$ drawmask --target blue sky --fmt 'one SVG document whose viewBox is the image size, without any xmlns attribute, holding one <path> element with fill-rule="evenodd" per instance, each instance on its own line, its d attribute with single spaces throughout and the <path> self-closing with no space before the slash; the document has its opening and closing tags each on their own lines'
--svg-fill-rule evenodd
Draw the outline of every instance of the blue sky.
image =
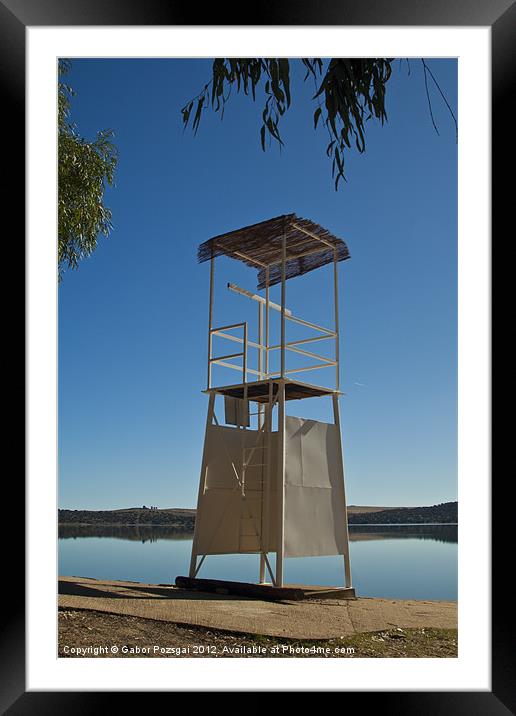
<svg viewBox="0 0 516 716">
<path fill-rule="evenodd" d="M 102 509 L 143 505 L 195 507 L 207 400 L 205 396 L 209 267 L 196 262 L 197 245 L 211 236 L 291 211 L 320 223 L 348 243 L 352 259 L 340 264 L 342 428 L 349 504 L 403 505 L 433 504 L 457 498 L 456 450 L 457 214 L 457 148 L 454 125 L 436 91 L 431 89 L 438 136 L 431 124 L 420 61 L 411 60 L 411 73 L 396 61 L 387 92 L 388 123 L 382 127 L 368 123 L 366 154 L 347 153 L 347 183 L 335 193 L 323 129 L 313 130 L 312 82 L 304 84 L 302 69 L 293 71 L 293 104 L 280 125 L 285 146 L 262 152 L 259 139 L 261 104 L 233 94 L 222 123 L 214 113 L 204 115 L 197 136 L 183 131 L 180 109 L 210 78 L 210 60 L 75 60 L 67 81 L 76 89 L 72 115 L 82 135 L 92 139 L 98 129 L 114 128 L 120 156 L 115 188 L 107 192 L 115 230 L 75 272 L 68 272 L 59 288 L 59 507 Z M 326 267 L 287 282 L 287 307 L 309 320 L 332 325 L 328 299 L 331 273 Z M 224 289 L 226 279 L 255 291 L 256 272 L 224 258 L 217 267 L 215 323 L 241 318 L 250 307 Z M 427 60 L 454 110 L 457 105 L 457 69 L 456 60 Z M 329 399 L 290 403 L 289 414 L 330 421 Z M 220 374 L 221 381 L 235 382 L 235 375 Z M 305 374 L 307 382 L 316 382 L 316 372 Z"/>
</svg>

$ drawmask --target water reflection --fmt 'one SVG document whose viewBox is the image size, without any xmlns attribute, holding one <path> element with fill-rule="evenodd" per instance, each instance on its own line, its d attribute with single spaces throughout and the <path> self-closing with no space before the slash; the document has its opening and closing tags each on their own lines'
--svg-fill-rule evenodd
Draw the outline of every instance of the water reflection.
<svg viewBox="0 0 516 716">
<path fill-rule="evenodd" d="M 350 541 L 394 539 L 409 539 L 430 540 L 447 543 L 458 543 L 458 526 L 445 524 L 439 525 L 420 525 L 408 524 L 406 525 L 349 525 L 349 531 Z"/>
<path fill-rule="evenodd" d="M 166 526 L 112 525 L 59 525 L 58 535 L 60 539 L 94 538 L 113 538 L 117 539 L 152 543 L 161 540 L 192 540 L 192 533 L 182 533 L 172 528 Z M 448 543 L 457 543 L 458 525 L 418 525 L 350 525 L 350 541 L 361 541 L 395 539 L 408 539 L 431 540 Z"/>
<path fill-rule="evenodd" d="M 58 532 L 59 539 L 96 538 L 112 538 L 124 540 L 137 541 L 143 543 L 149 542 L 152 543 L 161 540 L 191 540 L 193 535 L 187 532 L 183 533 L 166 526 L 159 526 L 147 525 L 143 526 L 135 525 L 79 525 L 66 524 L 59 525 Z"/>
<path fill-rule="evenodd" d="M 457 527 L 452 525 L 357 525 L 350 528 L 352 573 L 354 585 L 361 596 L 409 599 L 457 599 Z M 65 575 L 173 584 L 176 576 L 187 574 L 189 569 L 192 534 L 179 533 L 170 527 L 146 526 L 60 525 L 59 530 L 59 575 Z M 342 557 L 287 558 L 285 566 L 285 581 L 292 583 L 329 585 L 343 584 L 344 564 Z M 256 554 L 209 556 L 200 572 L 201 577 L 253 582 L 258 578 L 259 560 Z"/>
</svg>

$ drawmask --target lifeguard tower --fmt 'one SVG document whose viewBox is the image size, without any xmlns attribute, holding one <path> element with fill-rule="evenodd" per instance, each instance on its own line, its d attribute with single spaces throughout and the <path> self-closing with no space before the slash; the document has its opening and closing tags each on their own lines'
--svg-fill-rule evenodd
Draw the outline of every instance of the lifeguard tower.
<svg viewBox="0 0 516 716">
<path fill-rule="evenodd" d="M 347 519 L 339 410 L 339 338 L 338 263 L 350 258 L 346 243 L 310 220 L 287 214 L 208 239 L 198 249 L 199 262 L 210 262 L 207 386 L 208 406 L 189 582 L 194 582 L 204 561 L 210 555 L 249 553 L 259 554 L 259 583 L 284 588 L 284 558 L 339 554 L 343 556 L 345 584 L 340 592 L 354 597 L 351 580 Z M 230 283 L 226 287 L 257 306 L 252 319 L 221 326 L 214 321 L 215 261 L 220 256 L 231 257 L 258 271 L 258 294 Z M 327 284 L 333 306 L 332 327 L 325 327 L 296 316 L 286 305 L 286 282 L 330 263 L 333 267 L 333 280 Z M 333 403 L 333 424 L 286 415 L 287 402 L 325 396 Z M 302 372 L 332 370 L 331 388 L 297 379 Z M 238 379 L 214 386 L 212 378 L 214 366 L 221 366 L 239 374 Z M 314 353 L 311 345 L 328 341 L 333 349 L 325 355 Z M 307 334 L 290 341 L 286 329 L 292 324 Z M 270 301 L 270 287 L 281 285 L 280 304 Z M 292 368 L 290 357 L 300 356 L 310 364 Z M 213 350 L 215 341 L 231 346 L 220 353 Z M 270 340 L 273 321 L 279 322 L 275 329 L 280 340 Z M 223 403 L 223 411 L 217 415 L 217 406 Z M 256 323 L 256 337 L 249 328 Z"/>
</svg>

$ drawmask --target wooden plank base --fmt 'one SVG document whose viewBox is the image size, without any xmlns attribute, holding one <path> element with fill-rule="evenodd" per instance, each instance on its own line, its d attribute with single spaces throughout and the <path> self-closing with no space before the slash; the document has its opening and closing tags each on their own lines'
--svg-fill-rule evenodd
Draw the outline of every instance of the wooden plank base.
<svg viewBox="0 0 516 716">
<path fill-rule="evenodd" d="M 258 584 L 220 580 L 192 578 L 184 576 L 177 576 L 175 580 L 176 587 L 192 590 L 222 594 L 231 594 L 266 600 L 280 600 L 299 601 L 303 600 L 332 598 L 337 599 L 356 599 L 354 588 L 317 586 L 313 585 L 286 585 L 279 587 L 269 584 Z"/>
</svg>

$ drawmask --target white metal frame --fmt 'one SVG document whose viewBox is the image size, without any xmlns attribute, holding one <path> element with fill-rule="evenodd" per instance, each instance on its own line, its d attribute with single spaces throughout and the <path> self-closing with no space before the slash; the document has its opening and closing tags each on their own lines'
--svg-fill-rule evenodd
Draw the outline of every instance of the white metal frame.
<svg viewBox="0 0 516 716">
<path fill-rule="evenodd" d="M 332 395 L 334 422 L 340 431 L 340 417 L 338 404 L 340 380 L 338 265 L 338 255 L 336 245 L 294 223 L 293 227 L 320 243 L 321 247 L 298 255 L 306 255 L 333 249 L 334 319 L 334 329 L 329 329 L 295 316 L 286 306 L 286 274 L 287 252 L 286 227 L 283 228 L 281 262 L 281 305 L 270 301 L 269 275 L 271 266 L 278 263 L 265 264 L 241 252 L 232 252 L 236 256 L 265 269 L 265 298 L 229 283 L 227 288 L 258 302 L 258 342 L 249 341 L 247 321 L 218 327 L 213 327 L 214 285 L 214 254 L 212 249 L 210 272 L 208 344 L 207 389 L 209 400 L 206 427 L 216 418 L 214 410 L 215 397 L 220 389 L 212 388 L 212 366 L 217 365 L 242 372 L 242 384 L 226 387 L 237 387 L 243 384 L 243 398 L 247 401 L 248 387 L 248 374 L 258 377 L 255 382 L 268 381 L 268 402 L 258 407 L 258 431 L 266 434 L 266 460 L 263 464 L 265 489 L 261 531 L 261 544 L 259 580 L 264 583 L 266 567 L 275 586 L 283 586 L 285 507 L 285 457 L 286 453 L 285 434 L 285 386 L 291 374 L 331 367 L 335 367 L 335 390 L 324 389 L 326 394 Z M 278 535 L 275 576 L 272 572 L 267 553 L 270 518 L 271 437 L 274 406 L 278 407 L 278 464 L 279 494 L 277 519 Z M 288 320 L 323 334 L 286 342 L 286 324 Z M 333 338 L 335 348 L 333 360 L 298 346 Z M 213 335 L 242 345 L 241 351 L 213 357 Z M 281 315 L 281 335 L 280 344 L 269 345 L 270 310 L 277 310 Z M 287 350 L 321 361 L 307 367 L 287 369 L 286 362 Z M 345 587 L 351 588 L 351 578 L 346 500 L 344 491 L 345 529 L 344 544 Z M 202 555 L 198 564 L 197 542 L 194 534 L 190 570 L 190 576 L 196 577 L 206 555 Z M 198 510 L 201 506 L 206 480 L 206 462 L 203 454 L 198 499 Z M 280 349 L 280 372 L 269 371 L 269 353 Z M 248 364 L 248 347 L 258 349 L 257 369 L 250 368 Z M 239 328 L 243 328 L 243 338 L 227 332 Z M 229 359 L 242 357 L 242 366 L 229 363 Z M 279 387 L 275 397 L 273 390 L 275 383 Z M 342 462 L 342 445 L 339 441 Z"/>
<path fill-rule="evenodd" d="M 286 230 L 284 226 L 282 241 L 281 274 L 281 305 L 271 302 L 269 296 L 269 273 L 271 264 L 265 264 L 240 252 L 232 252 L 237 256 L 266 269 L 265 298 L 231 283 L 227 285 L 228 289 L 258 302 L 259 337 L 257 342 L 250 341 L 248 337 L 248 327 L 246 322 L 223 326 L 213 327 L 214 283 L 214 268 L 215 258 L 212 250 L 210 273 L 208 373 L 207 388 L 211 389 L 212 366 L 216 364 L 226 368 L 242 372 L 244 385 L 247 381 L 247 373 L 257 376 L 259 380 L 278 376 L 283 378 L 290 374 L 331 367 L 335 367 L 335 390 L 339 390 L 340 379 L 339 358 L 338 264 L 338 254 L 335 245 L 298 225 L 292 226 L 321 244 L 320 249 L 314 249 L 307 253 L 315 253 L 332 249 L 334 254 L 334 328 L 330 329 L 293 315 L 292 311 L 286 308 L 286 267 L 287 257 Z M 293 322 L 324 334 L 320 336 L 304 338 L 293 341 L 286 342 L 286 321 Z M 243 350 L 223 356 L 213 357 L 212 351 L 213 335 L 243 345 Z M 334 338 L 334 360 L 298 347 L 299 345 Z M 279 345 L 269 345 L 269 334 L 270 318 L 269 313 L 271 309 L 281 313 L 281 339 Z M 300 368 L 286 369 L 286 355 L 287 351 L 318 359 L 319 363 Z M 269 352 L 275 350 L 281 350 L 280 372 L 269 372 Z M 248 366 L 248 347 L 258 349 L 258 365 L 256 370 Z M 243 338 L 227 333 L 227 331 L 242 326 L 244 330 Z M 228 363 L 229 359 L 243 357 L 243 366 Z M 263 308 L 265 308 L 265 343 L 263 333 Z"/>
</svg>

